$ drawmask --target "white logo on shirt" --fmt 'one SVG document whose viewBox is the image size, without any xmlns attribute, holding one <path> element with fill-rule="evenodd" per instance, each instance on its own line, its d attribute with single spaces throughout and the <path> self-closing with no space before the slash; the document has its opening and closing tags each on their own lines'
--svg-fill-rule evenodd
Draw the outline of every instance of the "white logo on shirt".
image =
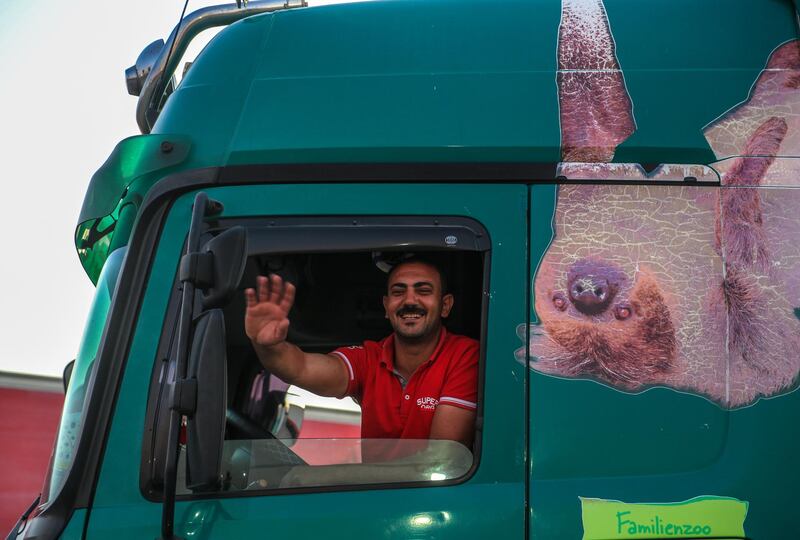
<svg viewBox="0 0 800 540">
<path fill-rule="evenodd" d="M 418 407 L 425 410 L 435 410 L 435 409 L 439 402 L 439 400 L 432 397 L 425 397 L 421 398 L 418 398 L 416 402 Z"/>
</svg>

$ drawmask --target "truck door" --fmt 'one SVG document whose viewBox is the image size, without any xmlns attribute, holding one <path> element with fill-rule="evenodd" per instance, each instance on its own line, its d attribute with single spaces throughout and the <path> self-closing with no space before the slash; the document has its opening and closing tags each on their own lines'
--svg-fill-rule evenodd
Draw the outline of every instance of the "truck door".
<svg viewBox="0 0 800 540">
<path fill-rule="evenodd" d="M 526 489 L 526 368 L 514 357 L 520 343 L 515 328 L 528 314 L 528 189 L 522 184 L 413 184 L 340 184 L 236 185 L 204 189 L 209 197 L 223 204 L 222 213 L 207 224 L 206 237 L 237 224 L 248 230 L 248 262 L 239 292 L 224 308 L 227 349 L 229 413 L 223 450 L 221 490 L 192 494 L 179 473 L 174 532 L 184 538 L 464 538 L 522 538 L 525 533 Z M 298 286 L 289 339 L 309 350 L 324 352 L 386 336 L 381 300 L 385 285 L 384 267 L 410 251 L 439 258 L 456 299 L 447 331 L 471 336 L 481 344 L 475 441 L 471 449 L 450 441 L 432 441 L 426 448 L 438 457 L 432 460 L 403 441 L 365 441 L 353 426 L 354 412 L 326 410 L 308 401 L 302 426 L 290 390 L 261 370 L 243 332 L 243 291 L 259 273 L 277 273 Z M 158 538 L 161 525 L 163 440 L 159 436 L 166 418 L 161 397 L 169 380 L 179 287 L 176 275 L 190 220 L 193 191 L 177 197 L 165 218 L 136 323 L 86 531 L 88 538 Z M 375 445 L 392 448 L 372 462 L 365 457 Z M 438 406 L 433 399 L 412 406 Z"/>
<path fill-rule="evenodd" d="M 768 187 L 742 188 L 757 184 L 740 171 L 764 171 L 743 162 L 762 158 L 736 158 L 731 168 L 748 180 L 728 185 L 703 180 L 620 184 L 534 185 L 531 197 L 531 243 L 536 323 L 529 328 L 530 393 L 531 517 L 530 538 L 602 540 L 629 538 L 778 538 L 794 527 L 780 502 L 791 490 L 794 472 L 786 467 L 797 447 L 797 438 L 786 431 L 785 421 L 797 407 L 798 393 L 778 376 L 779 368 L 757 366 L 768 359 L 776 366 L 797 354 L 786 354 L 799 326 L 788 293 L 796 282 L 794 267 L 783 262 L 799 252 L 791 218 L 795 192 L 771 178 Z M 736 245 L 741 230 L 760 230 L 764 222 L 762 245 L 777 245 L 769 273 L 736 260 L 754 253 Z M 740 217 L 757 207 L 752 224 Z M 744 323 L 740 313 L 753 310 Z M 769 340 L 757 341 L 768 332 Z"/>
</svg>

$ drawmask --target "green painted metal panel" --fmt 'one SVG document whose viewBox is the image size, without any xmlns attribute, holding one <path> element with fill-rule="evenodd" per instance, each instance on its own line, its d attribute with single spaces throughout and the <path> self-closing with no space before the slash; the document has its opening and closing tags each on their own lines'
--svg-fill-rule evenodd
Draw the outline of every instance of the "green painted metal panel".
<svg viewBox="0 0 800 540">
<path fill-rule="evenodd" d="M 87 189 L 75 234 L 75 244 L 81 263 L 92 282 L 96 283 L 108 255 L 118 247 L 126 245 L 135 216 L 146 192 L 156 181 L 176 168 L 187 157 L 191 146 L 187 137 L 173 134 L 158 134 L 129 137 L 118 143 L 107 160 L 93 176 Z"/>
<path fill-rule="evenodd" d="M 400 0 L 321 6 L 250 17 L 222 31 L 200 55 L 177 90 L 170 97 L 152 133 L 182 133 L 190 137 L 193 151 L 181 168 L 267 163 L 383 162 L 558 162 L 561 158 L 557 47 L 562 4 L 554 0 L 440 0 L 436 1 Z M 615 163 L 711 163 L 716 159 L 703 134 L 703 127 L 746 99 L 753 81 L 777 46 L 797 37 L 793 5 L 787 0 L 753 2 L 749 0 L 654 2 L 610 0 L 603 3 L 618 63 L 632 107 L 635 129 L 617 145 Z M 111 199 L 109 211 L 82 223 L 77 235 L 82 262 L 95 279 L 112 236 L 100 234 L 119 222 L 113 247 L 125 244 L 132 219 L 119 215 L 125 201 Z M 122 179 L 104 170 L 87 195 L 87 200 L 98 198 L 91 192 L 119 194 Z M 600 84 L 590 99 L 603 100 Z M 563 71 L 592 70 L 589 65 Z M 97 250 L 84 244 L 96 240 Z"/>
<path fill-rule="evenodd" d="M 175 93 L 169 99 L 161 115 L 153 128 L 152 133 L 165 133 L 170 132 L 190 134 L 194 150 L 187 164 L 188 169 L 223 165 L 227 162 L 231 143 L 242 116 L 242 104 L 247 97 L 252 82 L 254 65 L 262 52 L 264 42 L 272 24 L 272 17 L 241 21 L 218 34 L 199 56 Z"/>
<path fill-rule="evenodd" d="M 800 449 L 800 434 L 792 422 L 800 410 L 800 395 L 792 384 L 770 398 L 731 405 L 712 391 L 710 383 L 721 382 L 701 370 L 676 385 L 671 379 L 626 390 L 625 385 L 610 383 L 588 369 L 584 372 L 547 374 L 530 371 L 530 475 L 530 538 L 580 538 L 582 533 L 581 498 L 612 500 L 628 503 L 678 503 L 702 496 L 730 497 L 749 503 L 744 529 L 748 538 L 781 538 L 800 535 L 790 504 L 800 478 L 800 471 L 791 465 Z M 593 187 L 594 197 L 585 201 L 585 209 L 608 201 L 602 194 L 614 190 L 639 202 L 628 207 L 609 205 L 604 217 L 585 229 L 581 241 L 574 241 L 566 247 L 554 241 L 569 222 L 573 233 L 586 216 L 571 200 L 588 189 L 565 186 L 533 186 L 531 200 L 531 256 L 537 279 L 548 279 L 553 255 L 598 261 L 618 247 L 627 253 L 626 238 L 638 235 L 642 245 L 637 260 L 643 268 L 671 250 L 646 222 L 668 221 L 675 200 L 686 196 L 683 206 L 698 189 L 714 198 L 720 188 L 643 187 L 639 188 Z M 714 230 L 695 229 L 688 214 L 681 221 L 689 226 L 672 229 L 672 262 L 680 259 L 692 236 L 712 239 Z M 693 295 L 705 289 L 681 280 L 673 295 Z M 681 327 L 678 339 L 689 344 L 685 334 L 698 330 L 690 325 Z M 530 347 L 531 354 L 546 353 L 540 340 Z M 571 212 L 567 222 L 556 208 L 567 204 Z M 605 323 L 610 332 L 629 332 L 621 326 L 613 327 L 613 323 Z M 703 364 L 705 356 L 691 356 L 691 363 Z M 723 373 L 727 385 L 734 386 L 734 376 Z M 535 333 L 545 332 L 538 324 L 530 328 Z M 535 321 L 544 314 L 531 312 L 531 319 Z M 658 202 L 655 212 L 650 205 L 654 196 Z M 795 192 L 785 192 L 783 199 L 794 197 Z M 613 219 L 617 232 L 606 227 Z M 771 375 L 762 371 L 758 377 L 769 379 Z M 633 534 L 624 537 L 658 537 Z"/>
<path fill-rule="evenodd" d="M 86 509 L 75 509 L 72 514 L 72 515 L 60 537 L 61 540 L 78 540 L 83 538 L 83 532 L 86 518 L 88 514 Z"/>
<path fill-rule="evenodd" d="M 782 43 L 797 37 L 794 8 L 790 1 L 762 2 L 717 0 L 699 2 L 688 0 L 643 3 L 630 0 L 604 0 L 616 47 L 616 52 L 632 102 L 637 129 L 617 150 L 614 161 L 644 163 L 711 163 L 715 158 L 703 136 L 702 128 L 732 107 L 745 100 L 756 77 L 765 66 L 770 53 Z"/>
<path fill-rule="evenodd" d="M 434 2 L 402 1 L 358 3 L 289 11 L 255 17 L 226 29 L 201 55 L 181 86 L 170 99 L 156 129 L 198 134 L 201 138 L 197 165 L 258 162 L 353 161 L 356 155 L 375 161 L 419 159 L 422 147 L 433 161 L 469 158 L 489 162 L 516 148 L 515 160 L 557 162 L 560 145 L 555 51 L 561 12 L 560 2 L 521 0 L 505 2 L 443 0 Z M 792 3 L 787 1 L 760 2 L 738 1 L 640 3 L 629 0 L 610 0 L 604 3 L 617 55 L 634 108 L 636 132 L 619 147 L 615 162 L 713 162 L 713 156 L 701 132 L 705 125 L 742 100 L 773 49 L 796 36 Z M 241 50 L 256 51 L 243 56 Z"/>
<path fill-rule="evenodd" d="M 446 536 L 456 529 L 485 536 L 490 510 L 510 529 L 490 532 L 498 536 L 521 536 L 525 453 L 530 451 L 530 537 L 553 539 L 580 537 L 582 497 L 635 502 L 678 503 L 706 493 L 750 502 L 744 530 L 752 538 L 800 536 L 789 507 L 798 472 L 785 470 L 800 451 L 800 436 L 785 420 L 798 416 L 798 392 L 735 410 L 724 409 L 704 398 L 663 388 L 627 394 L 592 381 L 562 379 L 529 372 L 511 360 L 521 342 L 512 334 L 514 326 L 537 316 L 524 311 L 524 235 L 499 219 L 518 215 L 500 207 L 525 203 L 518 187 L 415 186 L 413 202 L 399 207 L 392 200 L 410 201 L 400 186 L 268 186 L 214 190 L 232 214 L 353 212 L 446 213 L 475 216 L 489 226 L 506 278 L 493 284 L 490 343 L 498 351 L 487 379 L 486 432 L 501 451 L 485 457 L 477 474 L 465 486 L 380 492 L 380 501 L 370 492 L 208 501 L 179 505 L 178 517 L 194 536 L 249 535 L 251 517 L 271 533 L 290 532 L 302 521 L 315 535 L 334 536 L 330 524 L 353 508 L 367 507 L 370 518 L 357 526 L 367 536 Z M 562 3 L 557 1 L 440 0 L 375 2 L 289 11 L 252 18 L 227 28 L 207 47 L 169 101 L 153 133 L 190 133 L 193 151 L 180 168 L 254 163 L 522 161 L 555 163 L 562 158 L 556 50 Z M 725 0 L 653 2 L 606 0 L 603 4 L 636 127 L 616 148 L 615 162 L 664 163 L 710 163 L 716 159 L 702 129 L 745 99 L 774 49 L 797 36 L 794 7 L 790 1 Z M 138 462 L 128 449 L 140 447 L 144 410 L 144 394 L 170 286 L 189 219 L 189 197 L 181 199 L 170 216 L 156 262 L 126 373 L 93 513 L 92 535 L 130 537 L 156 534 L 160 507 L 143 501 L 138 491 Z M 557 188 L 533 186 L 530 232 L 534 268 L 551 241 Z M 521 390 L 530 378 L 530 447 L 518 430 L 524 411 Z M 441 529 L 416 530 L 410 524 L 421 515 Z M 316 512 L 306 512 L 300 500 L 313 504 Z"/>
<path fill-rule="evenodd" d="M 357 526 L 358 536 L 381 538 L 419 537 L 462 538 L 466 529 L 479 536 L 521 537 L 524 533 L 526 436 L 525 417 L 525 368 L 514 360 L 513 350 L 517 347 L 516 324 L 525 317 L 527 244 L 526 237 L 527 187 L 511 185 L 483 186 L 413 185 L 270 185 L 208 189 L 209 195 L 225 204 L 224 217 L 270 215 L 435 215 L 466 216 L 478 220 L 488 229 L 492 242 L 492 266 L 484 400 L 483 454 L 477 472 L 462 485 L 441 487 L 217 499 L 177 504 L 177 532 L 199 538 L 238 538 L 264 534 L 313 538 L 352 537 Z M 147 390 L 167 301 L 190 218 L 192 193 L 178 198 L 165 224 L 125 372 L 91 513 L 88 538 L 138 538 L 157 535 L 160 524 L 160 504 L 145 501 L 139 490 L 139 470 Z"/>
<path fill-rule="evenodd" d="M 186 80 L 169 101 L 156 129 L 194 132 L 206 122 L 195 113 L 207 109 L 216 131 L 209 139 L 224 146 L 215 148 L 215 156 L 224 151 L 227 163 L 330 161 L 556 161 L 559 142 L 553 54 L 559 15 L 558 5 L 552 2 L 475 3 L 412 1 L 352 4 L 291 11 L 250 19 L 223 32 L 250 35 L 249 49 L 261 47 L 257 60 L 243 60 L 251 71 L 245 100 L 232 99 L 242 93 L 240 72 L 228 77 L 217 76 L 217 65 L 234 57 L 234 48 L 242 49 L 242 39 L 217 38 L 196 62 Z M 235 118 L 235 132 L 229 132 L 230 118 Z"/>
</svg>

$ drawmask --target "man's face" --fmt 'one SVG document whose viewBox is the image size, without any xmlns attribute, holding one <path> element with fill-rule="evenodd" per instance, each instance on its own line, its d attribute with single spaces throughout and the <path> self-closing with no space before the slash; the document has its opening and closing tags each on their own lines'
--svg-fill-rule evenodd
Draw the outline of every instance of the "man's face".
<svg viewBox="0 0 800 540">
<path fill-rule="evenodd" d="M 438 335 L 441 325 L 441 318 L 448 316 L 453 304 L 452 294 L 443 295 L 440 276 L 436 269 L 424 263 L 412 262 L 399 265 L 389 276 L 387 295 L 382 298 L 386 314 L 397 336 L 406 340 L 421 341 L 433 335 Z"/>
</svg>

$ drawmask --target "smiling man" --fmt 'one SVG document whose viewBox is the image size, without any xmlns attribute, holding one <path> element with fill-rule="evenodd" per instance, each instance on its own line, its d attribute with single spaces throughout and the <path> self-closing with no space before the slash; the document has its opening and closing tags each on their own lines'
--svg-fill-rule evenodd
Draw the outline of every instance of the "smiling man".
<svg viewBox="0 0 800 540">
<path fill-rule="evenodd" d="M 307 353 L 286 341 L 289 325 L 288 314 L 294 302 L 295 286 L 275 275 L 257 278 L 257 289 L 246 289 L 245 330 L 265 368 L 286 382 L 327 397 L 353 397 L 362 407 L 361 438 L 426 439 L 447 439 L 457 441 L 470 448 L 473 440 L 476 412 L 479 344 L 471 338 L 448 333 L 441 321 L 449 315 L 454 302 L 453 295 L 446 292 L 446 283 L 440 270 L 431 262 L 414 258 L 398 264 L 389 274 L 383 305 L 394 332 L 380 342 L 366 341 L 360 346 L 342 347 L 328 354 Z"/>
</svg>

